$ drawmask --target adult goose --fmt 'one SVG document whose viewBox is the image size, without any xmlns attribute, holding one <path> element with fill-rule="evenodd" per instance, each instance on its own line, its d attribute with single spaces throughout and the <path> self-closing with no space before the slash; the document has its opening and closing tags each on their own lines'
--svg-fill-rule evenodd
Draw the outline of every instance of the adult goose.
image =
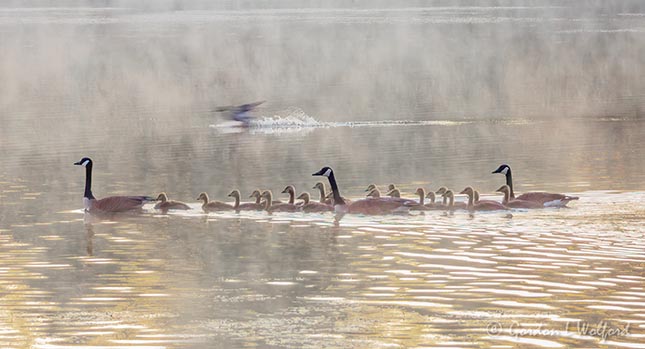
<svg viewBox="0 0 645 349">
<path fill-rule="evenodd" d="M 401 200 L 397 200 L 394 198 L 368 198 L 355 201 L 350 204 L 347 204 L 340 194 L 340 192 L 333 171 L 330 167 L 324 167 L 319 171 L 311 175 L 316 176 L 324 176 L 328 178 L 332 191 L 334 202 L 334 211 L 336 214 L 336 223 L 340 220 L 345 213 L 353 213 L 370 215 L 394 213 L 395 212 L 408 211 L 410 207 L 406 207 Z"/>
<path fill-rule="evenodd" d="M 96 199 L 91 191 L 92 175 L 93 162 L 89 157 L 85 157 L 73 164 L 85 167 L 86 171 L 85 189 L 83 201 L 85 211 L 99 213 L 114 213 L 131 211 L 141 209 L 145 203 L 155 201 L 154 197 L 146 196 L 113 196 L 100 199 Z"/>
<path fill-rule="evenodd" d="M 541 204 L 545 207 L 561 207 L 566 206 L 569 201 L 578 200 L 579 197 L 555 193 L 539 192 L 528 192 L 517 197 L 518 200 L 537 202 Z M 492 172 L 493 174 L 498 173 L 504 174 L 506 178 L 506 185 L 508 185 L 510 190 L 510 200 L 515 199 L 513 188 L 512 173 L 510 166 L 506 164 L 501 164 L 496 170 Z"/>
</svg>

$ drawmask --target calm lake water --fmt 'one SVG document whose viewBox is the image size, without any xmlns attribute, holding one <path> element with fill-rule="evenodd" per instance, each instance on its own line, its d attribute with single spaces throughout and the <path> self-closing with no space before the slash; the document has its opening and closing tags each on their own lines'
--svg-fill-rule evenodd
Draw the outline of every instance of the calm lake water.
<svg viewBox="0 0 645 349">
<path fill-rule="evenodd" d="M 609 1 L 585 7 L 568 1 L 464 2 L 382 2 L 315 2 L 263 4 L 105 1 L 104 7 L 85 7 L 74 1 L 53 9 L 34 2 L 0 9 L 0 348 L 322 348 L 645 347 L 645 85 L 641 70 L 645 63 L 645 5 L 635 1 Z M 343 196 L 360 198 L 366 185 L 396 183 L 407 198 L 420 186 L 426 189 L 476 187 L 489 199 L 505 179 L 490 172 L 503 162 L 513 166 L 516 191 L 543 190 L 579 195 L 570 208 L 469 214 L 465 212 L 364 217 L 348 215 L 334 228 L 331 214 L 202 213 L 195 199 L 202 190 L 221 201 L 235 187 L 246 197 L 254 188 L 271 189 L 276 196 L 289 183 L 316 196 L 312 174 L 327 165 L 334 168 Z M 122 194 L 154 195 L 162 191 L 195 207 L 190 212 L 163 214 L 147 206 L 143 214 L 100 218 L 82 213 L 84 170 L 71 164 L 85 155 L 94 158 L 94 192 L 97 197 Z M 223 120 L 210 112 L 215 106 L 266 99 L 255 127 L 243 131 L 218 126 Z"/>
</svg>

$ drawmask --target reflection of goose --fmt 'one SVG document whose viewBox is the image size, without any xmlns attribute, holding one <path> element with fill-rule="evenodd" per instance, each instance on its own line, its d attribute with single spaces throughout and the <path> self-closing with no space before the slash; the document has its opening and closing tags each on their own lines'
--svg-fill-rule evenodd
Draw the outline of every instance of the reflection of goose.
<svg viewBox="0 0 645 349">
<path fill-rule="evenodd" d="M 578 200 L 579 197 L 565 195 L 563 194 L 540 192 L 528 192 L 517 197 L 518 200 L 537 202 L 541 204 L 545 207 L 561 207 L 566 206 L 569 201 Z M 510 190 L 510 199 L 515 199 L 513 188 L 512 174 L 510 166 L 503 164 L 491 173 L 500 173 L 505 175 L 507 184 Z"/>
<path fill-rule="evenodd" d="M 219 201 L 209 201 L 208 193 L 202 192 L 196 200 L 203 200 L 202 208 L 204 212 L 221 211 L 228 211 L 233 210 L 233 206 Z"/>
<path fill-rule="evenodd" d="M 258 197 L 258 202 L 240 203 L 240 194 L 239 190 L 236 189 L 231 192 L 228 196 L 234 198 L 235 202 L 234 207 L 233 205 L 234 210 L 238 211 L 247 210 L 263 210 L 264 206 L 263 205 L 259 203 L 259 194 Z M 255 196 L 252 193 L 251 197 Z"/>
<path fill-rule="evenodd" d="M 92 174 L 93 163 L 91 159 L 86 156 L 79 161 L 73 164 L 82 166 L 86 168 L 86 175 L 84 197 L 83 201 L 85 210 L 89 212 L 106 213 L 112 213 L 123 212 L 141 209 L 146 202 L 154 201 L 154 198 L 147 196 L 113 196 L 97 200 L 93 195 L 91 190 Z"/>
<path fill-rule="evenodd" d="M 191 208 L 187 204 L 179 201 L 168 200 L 167 193 L 163 192 L 158 195 L 156 200 L 161 201 L 156 204 L 154 208 L 165 211 L 170 210 L 188 210 Z"/>
<path fill-rule="evenodd" d="M 296 199 L 303 200 L 303 204 L 300 207 L 303 212 L 328 212 L 334 210 L 332 206 L 323 203 L 310 201 L 310 196 L 308 192 L 304 192 Z"/>
</svg>

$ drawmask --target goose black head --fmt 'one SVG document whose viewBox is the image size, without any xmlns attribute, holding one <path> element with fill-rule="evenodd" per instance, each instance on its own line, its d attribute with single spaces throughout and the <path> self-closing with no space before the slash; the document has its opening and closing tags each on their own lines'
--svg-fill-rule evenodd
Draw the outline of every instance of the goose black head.
<svg viewBox="0 0 645 349">
<path fill-rule="evenodd" d="M 510 166 L 509 166 L 505 164 L 501 164 L 496 170 L 492 172 L 493 174 L 498 173 L 500 173 L 506 175 L 510 170 Z"/>
<path fill-rule="evenodd" d="M 329 177 L 333 174 L 333 170 L 330 167 L 326 166 L 319 171 L 311 175 L 314 176 L 322 176 Z"/>
<path fill-rule="evenodd" d="M 79 161 L 73 164 L 76 165 L 80 165 L 84 167 L 87 167 L 89 164 L 91 167 L 92 163 L 92 160 L 86 156 Z"/>
</svg>

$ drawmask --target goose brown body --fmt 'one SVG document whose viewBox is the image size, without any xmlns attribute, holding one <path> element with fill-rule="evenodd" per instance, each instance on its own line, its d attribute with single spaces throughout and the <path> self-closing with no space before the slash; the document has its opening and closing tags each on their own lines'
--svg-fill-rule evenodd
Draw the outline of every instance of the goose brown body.
<svg viewBox="0 0 645 349">
<path fill-rule="evenodd" d="M 494 200 L 480 200 L 480 193 L 476 190 L 474 190 L 474 194 L 473 196 L 474 202 L 475 204 L 482 203 L 487 204 L 492 204 L 494 205 L 500 203 Z M 502 204 L 506 205 L 503 203 L 502 203 Z"/>
<path fill-rule="evenodd" d="M 471 211 L 482 211 L 505 210 L 509 209 L 501 203 L 490 200 L 485 201 L 481 201 L 477 203 L 474 202 L 474 189 L 471 187 L 467 187 L 459 193 L 468 195 L 468 203 L 467 208 Z"/>
<path fill-rule="evenodd" d="M 207 212 L 222 211 L 230 211 L 234 209 L 232 205 L 223 202 L 217 201 L 210 201 L 207 193 L 202 192 L 196 200 L 202 200 L 203 202 L 202 207 L 203 211 Z"/>
<path fill-rule="evenodd" d="M 261 204 L 261 196 L 263 192 L 264 191 L 258 190 L 260 189 L 255 189 L 249 197 L 250 198 L 254 198 L 256 199 L 255 203 L 260 204 L 264 207 L 264 204 Z M 279 204 L 283 202 L 280 200 L 272 200 L 272 204 Z"/>
<path fill-rule="evenodd" d="M 419 202 L 414 204 L 415 205 L 411 205 L 410 210 L 420 211 L 431 210 L 431 206 L 426 206 L 425 203 L 426 193 L 424 188 L 418 187 L 415 192 L 419 197 Z"/>
<path fill-rule="evenodd" d="M 532 201 L 528 201 L 520 199 L 510 199 L 510 187 L 507 185 L 503 185 L 496 191 L 502 193 L 503 193 L 504 197 L 502 203 L 506 206 L 512 208 L 525 208 L 529 209 L 536 208 L 541 208 L 545 207 L 541 203 Z"/>
<path fill-rule="evenodd" d="M 397 199 L 404 203 L 406 205 L 411 207 L 413 206 L 417 206 L 420 204 L 415 201 L 410 199 L 401 198 L 400 190 L 399 189 L 395 187 L 395 188 L 390 190 L 387 194 L 389 196 L 393 199 Z"/>
<path fill-rule="evenodd" d="M 239 190 L 235 189 L 227 196 L 232 197 L 233 197 L 235 201 L 235 204 L 233 205 L 233 209 L 239 212 L 239 211 L 246 210 L 263 210 L 264 206 L 263 205 L 259 203 L 259 199 L 258 198 L 258 202 L 254 202 L 240 203 L 240 198 L 241 194 L 240 194 Z"/>
<path fill-rule="evenodd" d="M 509 188 L 509 198 L 512 202 L 513 199 L 536 202 L 546 207 L 562 207 L 567 205 L 571 201 L 580 199 L 579 197 L 556 193 L 540 192 L 531 192 L 525 193 L 516 197 L 515 196 L 513 188 L 512 173 L 510 166 L 502 163 L 496 170 L 492 172 L 493 174 L 498 173 L 504 174 L 506 178 L 506 184 Z"/>
<path fill-rule="evenodd" d="M 425 207 L 430 210 L 439 210 L 444 209 L 443 205 L 440 203 L 435 203 L 436 197 L 435 193 L 431 190 L 426 194 L 425 198 L 429 199 L 431 201 L 429 202 L 424 204 Z"/>
<path fill-rule="evenodd" d="M 370 197 L 352 202 L 351 204 L 347 204 L 340 194 L 336 180 L 332 169 L 328 167 L 324 167 L 312 176 L 323 176 L 327 177 L 331 186 L 335 204 L 334 205 L 334 210 L 336 213 L 336 223 L 341 219 L 344 214 L 349 213 L 372 215 L 375 215 L 393 213 L 399 210 L 407 211 L 409 207 L 406 207 L 396 200 L 392 198 L 378 198 Z"/>
<path fill-rule="evenodd" d="M 161 201 L 155 205 L 154 208 L 165 211 L 168 210 L 189 210 L 190 206 L 183 202 L 172 200 L 168 200 L 167 193 L 163 192 L 158 195 L 157 200 Z"/>
<path fill-rule="evenodd" d="M 310 201 L 310 195 L 308 192 L 304 192 L 296 199 L 303 200 L 303 204 L 300 207 L 303 212 L 329 212 L 334 210 L 332 206 L 324 203 Z"/>
<path fill-rule="evenodd" d="M 90 158 L 86 157 L 73 164 L 85 167 L 86 171 L 86 176 L 84 198 L 84 205 L 85 211 L 93 213 L 115 213 L 140 210 L 146 202 L 155 201 L 154 198 L 147 196 L 113 196 L 100 199 L 96 199 L 93 195 L 91 189 L 93 162 Z"/>
<path fill-rule="evenodd" d="M 298 211 L 298 207 L 293 204 L 286 203 L 282 203 L 274 204 L 273 202 L 272 193 L 270 190 L 266 190 L 262 193 L 262 197 L 264 200 L 264 209 L 268 212 L 294 212 Z"/>
<path fill-rule="evenodd" d="M 465 210 L 468 209 L 468 205 L 463 202 L 454 202 L 454 192 L 446 187 L 440 187 L 436 192 L 436 194 L 442 195 L 442 203 L 437 205 L 439 209 L 445 209 L 452 210 L 461 209 Z M 449 191 L 451 194 L 446 195 Z M 450 199 L 451 203 L 447 203 Z"/>
</svg>

